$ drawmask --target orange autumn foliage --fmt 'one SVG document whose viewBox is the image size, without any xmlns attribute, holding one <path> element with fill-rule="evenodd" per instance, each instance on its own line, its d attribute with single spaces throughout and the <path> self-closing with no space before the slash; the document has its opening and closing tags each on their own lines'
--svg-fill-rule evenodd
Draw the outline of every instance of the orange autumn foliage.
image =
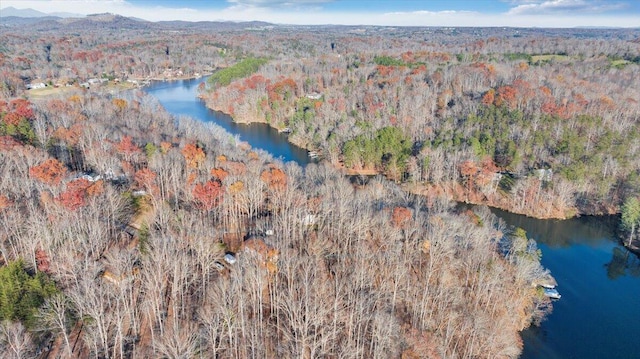
<svg viewBox="0 0 640 359">
<path fill-rule="evenodd" d="M 248 159 L 251 160 L 257 160 L 259 159 L 259 155 L 255 152 L 254 151 L 250 151 L 248 154 Z"/>
<path fill-rule="evenodd" d="M 3 195 L 0 195 L 0 211 L 10 207 L 13 203 L 9 198 Z"/>
<path fill-rule="evenodd" d="M 104 192 L 104 181 L 100 180 L 95 182 L 89 187 L 88 187 L 86 191 L 88 196 L 96 196 Z"/>
<path fill-rule="evenodd" d="M 228 172 L 221 168 L 215 168 L 210 171 L 210 173 L 211 175 L 221 181 L 225 181 L 224 180 L 229 174 Z"/>
<path fill-rule="evenodd" d="M 503 86 L 498 88 L 495 103 L 496 106 L 500 106 L 503 104 L 505 104 L 511 109 L 515 108 L 516 104 L 516 100 L 517 92 L 512 86 Z"/>
<path fill-rule="evenodd" d="M 185 158 L 188 167 L 193 168 L 197 168 L 201 166 L 204 161 L 206 156 L 204 152 L 201 148 L 194 144 L 188 144 L 184 146 L 181 152 Z"/>
<path fill-rule="evenodd" d="M 399 228 L 403 228 L 407 226 L 412 217 L 412 213 L 410 209 L 403 207 L 394 207 L 392 214 L 392 223 L 395 227 Z"/>
<path fill-rule="evenodd" d="M 116 108 L 118 111 L 122 111 L 126 108 L 128 104 L 126 100 L 117 98 L 118 99 L 113 99 L 113 104 Z"/>
<path fill-rule="evenodd" d="M 80 96 L 77 95 L 73 95 L 69 97 L 68 100 L 70 103 L 74 103 L 78 104 L 78 103 L 82 102 L 82 100 Z"/>
<path fill-rule="evenodd" d="M 168 142 L 164 142 L 164 141 L 160 143 L 161 152 L 162 154 L 166 154 L 172 147 L 172 144 Z"/>
<path fill-rule="evenodd" d="M 518 69 L 523 72 L 529 69 L 529 65 L 525 62 L 520 62 L 518 65 Z"/>
<path fill-rule="evenodd" d="M 189 186 L 193 184 L 198 177 L 197 173 L 193 172 L 190 172 L 187 177 L 186 182 Z"/>
<path fill-rule="evenodd" d="M 58 185 L 62 180 L 66 174 L 66 169 L 64 165 L 59 161 L 55 159 L 48 159 L 41 164 L 30 168 L 29 171 L 30 176 L 43 183 L 51 185 Z"/>
<path fill-rule="evenodd" d="M 287 182 L 287 177 L 285 173 L 281 169 L 274 167 L 266 170 L 262 172 L 260 177 L 263 182 L 267 184 L 270 189 L 275 190 L 282 190 L 286 188 Z"/>
<path fill-rule="evenodd" d="M 460 164 L 459 168 L 460 172 L 463 177 L 468 178 L 473 176 L 478 173 L 478 168 L 474 161 L 468 160 Z"/>
<path fill-rule="evenodd" d="M 552 92 L 551 89 L 545 86 L 543 86 L 539 88 L 540 92 L 545 96 L 549 97 L 552 96 Z"/>
<path fill-rule="evenodd" d="M 198 207 L 203 210 L 207 211 L 211 210 L 219 204 L 223 197 L 224 191 L 222 187 L 220 182 L 216 180 L 210 180 L 204 183 L 197 183 L 192 192 L 193 195 Z"/>
<path fill-rule="evenodd" d="M 490 90 L 486 92 L 482 99 L 482 102 L 483 104 L 488 106 L 493 104 L 495 100 L 495 91 L 494 89 L 490 89 Z"/>
<path fill-rule="evenodd" d="M 80 192 L 76 191 L 66 191 L 62 193 L 56 198 L 57 202 L 70 211 L 74 211 L 79 208 L 85 205 L 85 201 L 84 194 Z"/>
<path fill-rule="evenodd" d="M 82 124 L 76 123 L 68 129 L 64 127 L 60 127 L 53 132 L 53 137 L 65 142 L 69 145 L 74 146 L 76 145 L 81 137 L 83 130 Z"/>
<path fill-rule="evenodd" d="M 124 160 L 120 162 L 120 164 L 122 171 L 128 175 L 133 175 L 135 171 L 134 167 L 128 162 Z"/>
<path fill-rule="evenodd" d="M 492 173 L 498 172 L 500 170 L 499 169 L 491 157 L 487 157 L 483 159 L 482 159 L 480 163 L 483 172 Z"/>
<path fill-rule="evenodd" d="M 557 107 L 554 101 L 547 101 L 541 106 L 541 110 L 543 113 L 552 115 L 553 114 L 557 111 Z"/>
</svg>

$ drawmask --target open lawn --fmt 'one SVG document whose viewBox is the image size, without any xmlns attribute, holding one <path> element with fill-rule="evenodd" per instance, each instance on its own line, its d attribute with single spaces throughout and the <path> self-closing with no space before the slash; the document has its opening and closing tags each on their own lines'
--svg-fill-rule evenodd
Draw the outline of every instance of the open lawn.
<svg viewBox="0 0 640 359">
<path fill-rule="evenodd" d="M 546 55 L 533 55 L 531 60 L 534 64 L 536 63 L 554 61 L 560 62 L 564 62 L 569 61 L 573 59 L 571 56 L 563 55 L 552 54 L 548 54 Z"/>
<path fill-rule="evenodd" d="M 50 86 L 45 88 L 28 90 L 26 92 L 28 97 L 33 98 L 40 98 L 52 96 L 64 96 L 72 94 L 75 92 L 84 90 L 82 88 L 77 86 L 53 87 Z M 111 83 L 93 86 L 89 89 L 104 93 L 115 93 L 131 89 L 137 86 L 128 82 L 124 83 Z"/>
<path fill-rule="evenodd" d="M 616 60 L 611 60 L 610 65 L 612 66 L 610 67 L 621 68 L 630 63 L 631 63 L 630 61 L 623 59 L 618 59 Z"/>
<path fill-rule="evenodd" d="M 73 86 L 65 87 L 55 87 L 49 86 L 45 88 L 27 90 L 26 93 L 28 97 L 33 98 L 39 98 L 52 96 L 63 95 L 69 94 L 75 91 L 79 91 L 81 88 Z"/>
</svg>

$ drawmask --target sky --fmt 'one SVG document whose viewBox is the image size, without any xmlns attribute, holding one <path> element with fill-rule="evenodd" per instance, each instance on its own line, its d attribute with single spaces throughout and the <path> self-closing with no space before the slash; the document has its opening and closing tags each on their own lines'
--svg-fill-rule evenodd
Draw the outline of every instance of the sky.
<svg viewBox="0 0 640 359">
<path fill-rule="evenodd" d="M 201 21 L 265 21 L 280 24 L 305 24 L 310 25 L 327 24 L 408 26 L 449 26 L 572 27 L 640 27 L 640 0 L 445 0 L 155 0 L 1 0 L 0 13 L 2 8 L 13 7 L 21 9 L 30 8 L 46 13 L 61 12 L 80 14 L 102 13 L 107 12 L 153 21 L 172 20 Z"/>
</svg>

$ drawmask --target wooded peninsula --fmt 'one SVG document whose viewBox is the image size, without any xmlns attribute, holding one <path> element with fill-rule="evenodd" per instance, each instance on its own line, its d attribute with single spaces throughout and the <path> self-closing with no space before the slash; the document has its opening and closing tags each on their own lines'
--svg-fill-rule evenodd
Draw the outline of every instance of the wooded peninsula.
<svg viewBox="0 0 640 359">
<path fill-rule="evenodd" d="M 287 26 L 264 23 L 222 23 L 148 22 L 102 13 L 81 19 L 43 20 L 4 17 L 0 35 L 0 353 L 10 358 L 133 358 L 137 357 L 204 358 L 517 358 L 523 350 L 519 332 L 541 321 L 553 306 L 541 286 L 554 280 L 542 266 L 536 243 L 521 229 L 508 227 L 488 210 L 487 205 L 540 218 L 566 218 L 578 215 L 621 214 L 621 238 L 628 247 L 636 247 L 640 224 L 640 29 L 401 28 L 366 26 Z M 199 95 L 209 108 L 231 115 L 236 122 L 262 122 L 288 134 L 290 141 L 317 154 L 319 160 L 304 167 L 277 159 L 238 140 L 218 126 L 171 115 L 139 87 L 155 79 L 197 78 L 211 74 L 199 87 Z M 351 181 L 346 177 L 373 174 L 367 181 Z M 461 208 L 456 201 L 480 205 Z"/>
</svg>

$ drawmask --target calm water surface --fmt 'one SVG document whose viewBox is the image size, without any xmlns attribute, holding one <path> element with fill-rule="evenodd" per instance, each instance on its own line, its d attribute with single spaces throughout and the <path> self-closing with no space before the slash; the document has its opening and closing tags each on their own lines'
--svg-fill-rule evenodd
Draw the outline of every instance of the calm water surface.
<svg viewBox="0 0 640 359">
<path fill-rule="evenodd" d="M 562 298 L 554 303 L 554 311 L 540 326 L 523 331 L 524 351 L 522 358 L 533 359 L 579 358 L 584 359 L 618 358 L 623 359 L 640 358 L 640 260 L 618 244 L 614 236 L 615 218 L 598 218 L 586 217 L 564 221 L 548 220 L 539 220 L 495 210 L 493 212 L 511 225 L 523 228 L 529 236 L 537 241 L 543 255 L 542 262 L 545 267 L 550 269 L 557 282 Z M 156 97 L 169 112 L 177 116 L 185 115 L 207 122 L 215 122 L 253 147 L 262 149 L 286 161 L 294 161 L 303 166 L 310 162 L 306 151 L 288 143 L 286 137 L 264 124 L 241 125 L 233 123 L 229 116 L 209 110 L 196 96 L 198 86 L 204 79 L 157 82 L 145 88 L 146 92 Z"/>
<path fill-rule="evenodd" d="M 640 333 L 640 260 L 616 242 L 614 232 L 617 218 L 585 217 L 563 221 L 555 220 L 539 220 L 495 210 L 493 212 L 511 225 L 523 228 L 530 238 L 534 238 L 542 252 L 542 264 L 549 269 L 558 282 L 558 289 L 563 298 L 554 302 L 554 310 L 540 327 L 534 327 L 523 332 L 524 348 L 523 358 L 581 358 L 640 358 L 640 342 L 634 334 Z"/>
<path fill-rule="evenodd" d="M 171 113 L 176 116 L 188 116 L 206 122 L 213 122 L 224 128 L 228 132 L 234 135 L 239 135 L 241 140 L 247 142 L 254 148 L 259 148 L 271 153 L 274 157 L 279 158 L 286 162 L 294 161 L 303 166 L 311 161 L 306 150 L 290 144 L 287 140 L 286 134 L 282 134 L 265 124 L 242 124 L 234 123 L 231 117 L 225 114 L 208 109 L 201 100 L 197 98 L 197 88 L 206 78 L 197 79 L 168 81 L 157 81 L 145 87 L 144 91 L 156 97 L 163 106 Z"/>
</svg>

